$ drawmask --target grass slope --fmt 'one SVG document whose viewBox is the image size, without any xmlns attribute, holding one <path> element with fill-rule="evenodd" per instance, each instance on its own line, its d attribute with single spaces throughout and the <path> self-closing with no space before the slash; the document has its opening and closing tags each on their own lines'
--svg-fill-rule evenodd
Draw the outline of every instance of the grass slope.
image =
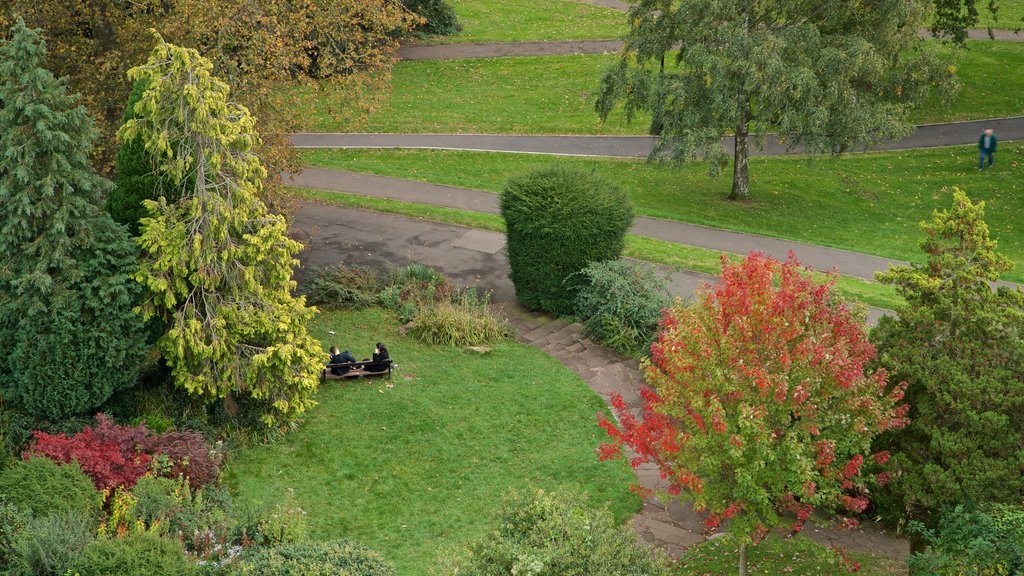
<svg viewBox="0 0 1024 576">
<path fill-rule="evenodd" d="M 310 324 L 311 333 L 327 346 L 335 343 L 365 357 L 378 339 L 386 342 L 399 368 L 391 389 L 380 379 L 326 384 L 318 395 L 319 406 L 309 412 L 302 426 L 276 444 L 246 449 L 232 455 L 225 477 L 234 494 L 259 501 L 293 491 L 293 500 L 307 512 L 312 533 L 319 539 L 350 537 L 379 551 L 396 564 L 399 574 L 426 575 L 443 548 L 461 545 L 484 534 L 507 489 L 537 486 L 551 489 L 562 483 L 582 486 L 599 505 L 607 502 L 618 519 L 624 521 L 639 507 L 638 499 L 627 490 L 635 478 L 625 462 L 598 462 L 594 451 L 602 438 L 594 414 L 605 409 L 603 401 L 578 378 L 545 353 L 517 343 L 501 344 L 485 357 L 453 349 L 426 346 L 399 334 L 393 316 L 381 310 L 322 312 Z"/>
<path fill-rule="evenodd" d="M 442 151 L 321 150 L 304 152 L 304 161 L 311 165 L 373 173 L 496 192 L 512 176 L 557 162 L 595 171 L 621 184 L 629 193 L 639 214 L 813 243 L 904 260 L 923 261 L 918 246 L 921 236 L 917 223 L 930 217 L 931 211 L 950 207 L 953 185 L 963 188 L 973 199 L 987 201 L 986 219 L 1000 250 L 1018 264 L 1018 269 L 1006 275 L 1006 279 L 1024 282 L 1024 230 L 1019 225 L 1020 214 L 1024 214 L 1024 182 L 1018 174 L 1024 161 L 1024 143 L 1003 143 L 995 167 L 979 173 L 975 147 L 953 147 L 890 153 L 853 154 L 840 158 L 822 158 L 811 161 L 798 157 L 751 158 L 752 203 L 725 201 L 731 183 L 728 177 L 708 179 L 703 163 L 676 167 L 631 160 L 585 158 L 555 158 L 545 156 Z"/>
<path fill-rule="evenodd" d="M 627 31 L 626 16 L 623 12 L 591 5 L 574 0 L 450 0 L 464 29 L 460 34 L 428 39 L 433 43 L 517 42 L 531 41 L 560 40 L 614 39 L 620 37 Z"/>
</svg>

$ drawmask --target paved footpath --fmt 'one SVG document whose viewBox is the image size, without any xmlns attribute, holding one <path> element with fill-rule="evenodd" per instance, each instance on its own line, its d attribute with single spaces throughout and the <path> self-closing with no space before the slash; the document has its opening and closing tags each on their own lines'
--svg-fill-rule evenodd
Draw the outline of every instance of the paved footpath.
<svg viewBox="0 0 1024 576">
<path fill-rule="evenodd" d="M 298 148 L 385 149 L 397 148 L 455 150 L 597 157 L 647 157 L 653 149 L 657 139 L 651 136 L 514 135 L 492 134 L 404 134 L 370 133 L 298 133 L 291 136 L 292 145 Z M 1024 139 L 1024 116 L 917 126 L 914 132 L 902 139 L 881 144 L 876 150 L 898 150 L 963 145 L 976 145 L 981 132 L 987 128 L 992 128 L 1002 142 Z M 768 156 L 803 153 L 800 148 L 791 148 L 769 135 L 763 149 L 751 145 L 750 153 L 754 156 Z M 724 137 L 721 145 L 727 150 L 733 150 L 733 137 Z"/>
<path fill-rule="evenodd" d="M 502 308 L 519 330 L 521 340 L 550 354 L 574 372 L 607 401 L 613 393 L 621 394 L 632 411 L 639 411 L 642 405 L 638 391 L 643 382 L 638 362 L 621 357 L 585 337 L 580 325 L 527 311 L 515 302 L 513 288 L 509 280 L 503 235 L 421 220 L 354 209 L 303 202 L 293 214 L 293 233 L 307 246 L 299 256 L 303 266 L 296 275 L 301 284 L 308 267 L 334 265 L 342 261 L 349 265 L 379 266 L 384 265 L 402 266 L 414 262 L 419 262 L 439 269 L 460 285 L 475 285 L 492 292 L 494 301 Z M 705 540 L 703 518 L 689 506 L 676 503 L 666 504 L 650 496 L 633 519 L 634 527 L 645 540 L 664 549 L 675 557 L 687 548 Z M 909 544 L 874 526 L 868 526 L 856 531 L 836 531 L 811 524 L 803 532 L 818 542 L 901 561 L 909 555 Z M 689 297 L 703 283 L 713 281 L 712 277 L 694 273 L 678 272 L 673 274 L 670 288 L 674 294 Z M 646 466 L 638 470 L 638 483 L 652 490 L 665 488 L 656 467 Z"/>
<path fill-rule="evenodd" d="M 541 56 L 590 55 L 613 53 L 619 52 L 624 44 L 622 40 L 588 40 L 566 41 L 562 40 L 542 41 L 438 44 L 403 44 L 397 52 L 398 59 L 408 61 L 518 57 Z M 1019 33 L 1008 30 L 993 30 L 994 40 L 1003 41 L 1024 41 L 1024 33 Z M 979 40 L 989 40 L 987 30 L 969 30 L 968 38 Z M 927 32 L 921 32 L 921 36 L 926 38 L 932 36 Z"/>
<path fill-rule="evenodd" d="M 636 217 L 631 232 L 638 235 L 665 241 L 744 255 L 756 249 L 783 261 L 791 250 L 803 264 L 819 270 L 837 270 L 842 274 L 872 281 L 876 272 L 888 269 L 889 264 L 904 265 L 901 261 L 816 245 L 672 221 L 643 217 Z M 499 215 L 499 196 L 493 193 L 362 173 L 346 172 L 317 168 L 306 168 L 300 174 L 290 176 L 289 185 L 322 190 L 342 192 Z"/>
</svg>

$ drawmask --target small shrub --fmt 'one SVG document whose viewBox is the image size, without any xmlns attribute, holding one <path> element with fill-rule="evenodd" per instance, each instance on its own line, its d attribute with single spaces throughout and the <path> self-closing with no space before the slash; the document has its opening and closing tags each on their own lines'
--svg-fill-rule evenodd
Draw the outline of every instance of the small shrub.
<svg viewBox="0 0 1024 576">
<path fill-rule="evenodd" d="M 577 273 L 591 263 L 619 258 L 623 248 L 625 235 L 632 221 L 633 213 L 628 196 L 616 185 L 594 173 L 576 169 L 552 168 L 531 173 L 509 180 L 501 195 L 501 212 L 506 224 L 508 256 L 517 297 L 522 304 L 532 310 L 541 310 L 569 316 L 575 311 L 575 297 L 583 280 Z"/>
<path fill-rule="evenodd" d="M 624 354 L 631 355 L 641 352 L 650 345 L 656 333 L 662 310 L 672 304 L 667 288 L 667 281 L 658 274 L 655 266 L 620 260 L 610 260 L 591 264 L 579 274 L 585 279 L 577 297 L 577 315 L 581 317 L 589 336 Z"/>
<path fill-rule="evenodd" d="M 488 308 L 489 297 L 477 298 L 475 290 L 469 290 L 456 297 L 454 302 L 441 303 L 417 312 L 410 324 L 410 333 L 424 343 L 457 347 L 475 346 L 507 340 L 514 332 L 506 319 L 498 316 Z"/>
<path fill-rule="evenodd" d="M 94 528 L 101 513 L 102 495 L 94 489 L 93 484 L 76 462 L 65 466 L 59 465 L 46 458 L 30 458 L 24 461 L 20 461 L 0 473 L 0 500 L 21 508 L 38 517 L 54 514 L 62 515 L 75 514 L 89 519 L 88 528 Z"/>
<path fill-rule="evenodd" d="M 305 511 L 297 505 L 289 492 L 284 501 L 272 506 L 266 506 L 249 510 L 248 518 L 245 522 L 246 537 L 254 544 L 262 546 L 275 546 L 285 544 L 293 544 L 305 541 L 308 537 L 308 525 Z"/>
<path fill-rule="evenodd" d="M 27 510 L 10 503 L 0 501 L 0 569 L 9 565 L 13 559 L 13 547 L 17 538 L 31 520 L 31 515 Z"/>
<path fill-rule="evenodd" d="M 421 264 L 414 264 L 394 270 L 389 273 L 385 288 L 380 292 L 378 300 L 381 305 L 395 312 L 403 324 L 411 321 L 419 311 L 427 309 L 439 303 L 451 301 L 455 291 L 446 277 L 438 271 Z"/>
<path fill-rule="evenodd" d="M 193 561 L 187 558 L 181 542 L 150 532 L 136 532 L 120 538 L 102 537 L 89 544 L 72 566 L 79 576 L 187 576 L 197 573 L 197 568 Z"/>
<path fill-rule="evenodd" d="M 948 576 L 958 576 L 962 574 L 1024 574 L 1024 508 L 1004 505 L 987 511 L 968 509 L 963 506 L 958 506 L 940 516 L 938 528 L 932 531 L 916 521 L 909 522 L 911 531 L 920 534 L 929 545 L 926 551 L 912 555 L 909 561 L 911 574 L 924 574 Z"/>
<path fill-rule="evenodd" d="M 252 543 L 252 529 L 243 537 L 243 526 L 237 528 L 233 518 L 234 509 L 231 499 L 224 489 L 208 487 L 193 491 L 187 483 L 182 483 L 166 478 L 146 476 L 139 480 L 134 489 L 134 516 L 145 528 L 181 541 L 189 554 L 201 558 L 221 560 L 230 553 L 233 547 L 247 538 Z"/>
<path fill-rule="evenodd" d="M 394 568 L 376 552 L 347 540 L 336 540 L 324 542 L 309 542 L 298 544 L 288 544 L 266 549 L 259 549 L 244 559 L 232 573 L 235 576 L 333 576 L 341 574 L 347 576 L 395 576 Z"/>
<path fill-rule="evenodd" d="M 453 35 L 461 31 L 462 27 L 458 20 L 455 12 L 446 0 L 401 0 L 407 10 L 423 18 L 425 22 L 415 28 L 415 32 L 427 35 Z"/>
<path fill-rule="evenodd" d="M 54 514 L 49 516 L 34 518 L 17 537 L 12 548 L 12 560 L 10 571 L 11 576 L 64 576 L 85 549 L 94 539 L 90 520 L 78 514 Z"/>
<path fill-rule="evenodd" d="M 341 265 L 332 267 L 312 269 L 304 291 L 308 303 L 326 309 L 348 308 L 357 309 L 369 307 L 376 304 L 381 281 L 380 276 L 375 270 L 361 267 L 347 267 Z"/>
<path fill-rule="evenodd" d="M 529 574 L 537 576 L 559 576 L 568 574 L 594 576 L 667 576 L 669 572 L 665 558 L 641 543 L 631 526 L 618 526 L 608 510 L 596 510 L 590 507 L 582 496 L 564 490 L 554 493 L 539 492 L 531 496 L 515 493 L 506 501 L 498 518 L 496 529 L 489 535 L 471 545 L 467 558 L 447 558 L 453 569 L 445 572 L 469 576 L 503 576 L 511 574 Z"/>
<path fill-rule="evenodd" d="M 181 476 L 197 487 L 215 480 L 219 472 L 220 455 L 212 450 L 200 434 L 190 431 L 170 431 L 155 436 L 143 423 L 133 427 L 117 425 L 103 414 L 97 414 L 95 427 L 86 427 L 75 435 L 35 433 L 36 443 L 29 448 L 28 454 L 46 457 L 56 462 L 66 463 L 77 461 L 99 490 L 113 491 L 118 486 L 131 487 L 152 468 L 158 474 L 175 478 Z"/>
</svg>

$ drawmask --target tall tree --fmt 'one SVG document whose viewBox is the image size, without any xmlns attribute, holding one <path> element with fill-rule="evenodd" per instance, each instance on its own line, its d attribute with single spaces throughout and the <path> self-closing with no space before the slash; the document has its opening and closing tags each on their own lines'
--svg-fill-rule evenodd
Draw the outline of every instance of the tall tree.
<svg viewBox="0 0 1024 576">
<path fill-rule="evenodd" d="M 387 80 L 399 36 L 418 20 L 403 9 L 399 0 L 9 0 L 1 4 L 0 12 L 22 15 L 29 24 L 45 28 L 57 76 L 67 76 L 71 87 L 83 95 L 83 102 L 97 120 L 100 131 L 98 158 L 107 171 L 113 166 L 116 147 L 115 134 L 121 122 L 125 102 L 132 88 L 125 75 L 128 69 L 144 61 L 154 45 L 149 29 L 156 29 L 168 41 L 200 50 L 213 61 L 216 74 L 233 86 L 259 120 L 260 132 L 276 136 L 266 138 L 261 155 L 270 165 L 271 177 L 291 160 L 286 134 L 302 128 L 295 110 L 312 105 L 316 89 L 286 90 L 281 87 L 291 83 L 308 84 L 312 78 L 325 79 L 323 85 L 341 85 L 349 89 L 333 91 L 346 96 L 355 111 L 371 104 L 382 83 Z"/>
<path fill-rule="evenodd" d="M 902 389 L 886 390 L 886 371 L 865 372 L 865 364 L 875 357 L 862 323 L 833 295 L 831 283 L 819 284 L 793 260 L 781 263 L 754 252 L 741 263 L 723 262 L 722 278 L 689 306 L 678 304 L 666 312 L 644 373 L 651 388 L 641 391 L 646 404 L 639 417 L 628 410 L 620 396 L 612 397 L 619 424 L 600 421 L 614 442 L 602 448 L 602 457 L 617 457 L 623 444 L 635 451 L 631 464 L 655 463 L 669 484 L 667 497 L 680 496 L 692 500 L 697 511 L 708 511 L 707 526 L 713 529 L 728 520 L 728 531 L 739 540 L 741 575 L 745 571 L 746 545 L 763 539 L 770 529 L 790 523 L 796 532 L 818 507 L 855 514 L 867 508 L 870 487 L 864 465 L 871 459 L 884 463 L 888 455 L 870 452 L 871 439 L 883 430 L 905 426 L 906 405 L 898 406 Z"/>
<path fill-rule="evenodd" d="M 750 141 L 762 142 L 770 131 L 791 147 L 801 147 L 812 153 L 834 153 L 901 137 L 912 130 L 906 114 L 935 87 L 947 92 L 953 84 L 951 68 L 944 66 L 929 52 L 920 50 L 918 33 L 927 14 L 927 0 L 884 0 L 868 3 L 852 0 L 775 0 L 756 2 L 745 0 L 639 0 L 628 10 L 631 26 L 619 63 L 605 73 L 596 107 L 603 120 L 622 102 L 628 120 L 638 111 L 652 111 L 660 141 L 652 156 L 664 156 L 680 162 L 705 157 L 714 176 L 728 164 L 728 153 L 721 138 L 734 134 L 732 199 L 749 199 L 748 157 Z"/>
<path fill-rule="evenodd" d="M 930 32 L 938 37 L 951 39 L 960 44 L 967 39 L 968 31 L 978 25 L 980 20 L 979 4 L 982 4 L 977 0 L 934 0 L 935 13 L 930 25 Z M 985 9 L 999 22 L 1000 3 L 995 0 L 983 0 Z M 1011 22 L 1003 21 L 999 23 L 1008 24 L 1019 29 L 1022 22 Z M 992 35 L 991 26 L 989 30 L 990 38 Z"/>
<path fill-rule="evenodd" d="M 253 398 L 263 409 L 263 419 L 269 426 L 293 418 L 312 405 L 323 355 L 319 343 L 308 335 L 304 324 L 315 312 L 293 295 L 292 268 L 301 245 L 287 237 L 284 219 L 268 212 L 258 195 L 266 172 L 256 152 L 261 142 L 248 109 L 229 100 L 229 87 L 211 74 L 212 63 L 195 52 L 160 41 L 145 64 L 129 71 L 130 77 L 148 86 L 118 135 L 125 141 L 140 139 L 164 181 L 180 183 L 179 201 L 171 203 L 164 197 L 144 202 L 152 217 L 143 219 L 140 242 L 144 251 L 137 278 L 152 295 L 141 307 L 146 317 L 160 315 L 170 327 L 158 344 L 179 385 L 195 395 L 214 400 L 233 393 Z"/>
<path fill-rule="evenodd" d="M 936 211 L 930 221 L 921 223 L 926 236 L 921 246 L 929 258 L 926 265 L 894 268 L 877 276 L 881 283 L 894 285 L 907 302 L 896 318 L 884 317 L 870 335 L 880 351 L 879 364 L 910 385 L 906 391 L 912 407 L 910 427 L 881 437 L 877 445 L 893 451 L 895 479 L 891 493 L 905 506 L 899 513 L 932 520 L 937 512 L 962 502 L 1019 502 L 1024 490 L 1024 356 L 1024 291 L 1002 287 L 995 291 L 989 285 L 1013 265 L 999 253 L 984 221 L 984 203 L 973 204 L 964 192 L 954 191 L 952 210 Z"/>
<path fill-rule="evenodd" d="M 130 277 L 135 271 L 136 248 L 125 228 L 116 224 L 103 212 L 101 196 L 110 183 L 94 173 L 88 155 L 96 134 L 86 110 L 45 67 L 46 47 L 39 34 L 18 20 L 11 30 L 10 40 L 0 47 L 0 167 L 0 351 L 0 395 L 7 401 L 39 417 L 57 419 L 96 408 L 115 391 L 132 385 L 144 355 L 142 321 L 132 310 L 142 290 Z"/>
</svg>

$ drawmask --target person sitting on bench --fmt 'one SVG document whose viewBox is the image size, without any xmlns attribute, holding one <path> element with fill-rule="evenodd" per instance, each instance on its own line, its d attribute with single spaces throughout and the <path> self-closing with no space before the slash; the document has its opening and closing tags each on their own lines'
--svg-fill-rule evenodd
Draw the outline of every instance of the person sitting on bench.
<svg viewBox="0 0 1024 576">
<path fill-rule="evenodd" d="M 358 361 L 347 350 L 339 353 L 339 350 L 337 346 L 332 346 L 330 350 L 330 355 L 329 364 L 337 364 L 348 363 Z M 331 374 L 338 376 L 342 376 L 353 368 L 349 366 L 330 367 Z"/>
<path fill-rule="evenodd" d="M 382 362 L 390 360 L 389 354 L 387 349 L 383 343 L 379 342 L 376 345 L 372 358 L 372 362 Z"/>
</svg>

